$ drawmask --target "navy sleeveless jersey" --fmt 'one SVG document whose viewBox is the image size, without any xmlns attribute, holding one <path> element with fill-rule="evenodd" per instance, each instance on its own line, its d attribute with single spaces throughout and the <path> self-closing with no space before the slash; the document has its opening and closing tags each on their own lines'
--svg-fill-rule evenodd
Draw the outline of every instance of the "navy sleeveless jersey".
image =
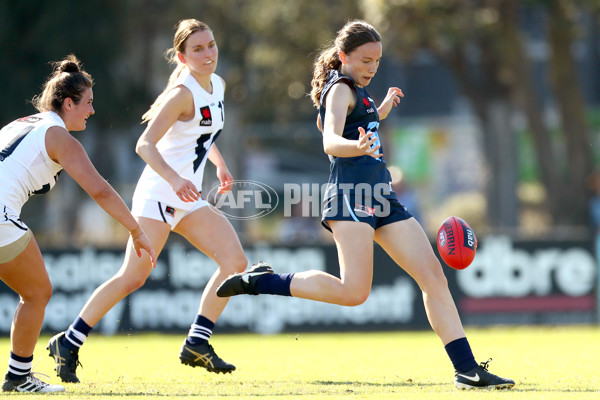
<svg viewBox="0 0 600 400">
<path fill-rule="evenodd" d="M 327 191 L 324 197 L 326 198 L 345 193 L 354 194 L 356 186 L 360 184 L 359 189 L 364 195 L 370 195 L 364 190 L 370 188 L 371 195 L 378 192 L 378 197 L 395 198 L 395 194 L 391 188 L 391 176 L 388 170 L 383 156 L 378 158 L 366 155 L 355 157 L 331 157 L 330 174 Z M 356 93 L 356 104 L 351 113 L 346 116 L 342 137 L 351 140 L 359 140 L 360 134 L 357 128 L 362 127 L 367 132 L 371 131 L 378 137 L 379 118 L 376 106 L 364 87 L 358 87 L 350 77 L 344 75 L 337 70 L 333 70 L 330 74 L 321 94 L 319 109 L 322 127 L 325 123 L 325 109 L 323 101 L 331 87 L 338 82 L 346 84 Z M 379 138 L 374 145 L 380 144 L 379 153 L 384 153 Z M 385 191 L 380 190 L 385 184 Z"/>
</svg>

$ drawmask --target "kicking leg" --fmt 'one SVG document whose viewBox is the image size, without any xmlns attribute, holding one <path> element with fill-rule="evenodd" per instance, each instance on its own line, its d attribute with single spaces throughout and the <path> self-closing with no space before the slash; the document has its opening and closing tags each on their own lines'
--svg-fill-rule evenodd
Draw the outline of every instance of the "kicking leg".
<svg viewBox="0 0 600 400">
<path fill-rule="evenodd" d="M 477 365 L 468 342 L 457 310 L 440 263 L 433 251 L 430 243 L 422 228 L 414 218 L 389 224 L 378 229 L 375 234 L 375 239 L 395 262 L 413 277 L 422 290 L 425 307 L 430 324 L 441 340 L 455 368 L 455 384 L 459 389 L 482 388 L 508 388 L 514 386 L 514 381 L 496 376 L 487 371 L 487 363 Z"/>
<path fill-rule="evenodd" d="M 373 270 L 373 228 L 368 224 L 349 221 L 329 221 L 337 247 L 340 266 L 340 278 L 322 271 L 313 270 L 296 273 L 289 279 L 280 274 L 274 274 L 267 264 L 260 265 L 246 272 L 229 277 L 219 288 L 217 292 L 219 296 L 226 297 L 238 294 L 284 294 L 285 290 L 272 288 L 279 286 L 269 284 L 274 280 L 287 281 L 289 287 L 287 291 L 291 296 L 346 306 L 355 306 L 363 303 L 367 298 L 371 290 Z"/>
</svg>

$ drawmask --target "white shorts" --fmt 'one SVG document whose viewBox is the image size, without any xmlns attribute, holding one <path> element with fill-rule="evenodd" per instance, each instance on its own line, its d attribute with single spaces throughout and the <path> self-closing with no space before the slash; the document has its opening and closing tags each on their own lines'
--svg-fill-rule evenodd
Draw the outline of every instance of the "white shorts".
<svg viewBox="0 0 600 400">
<path fill-rule="evenodd" d="M 134 217 L 143 217 L 165 222 L 171 226 L 171 230 L 175 228 L 178 223 L 187 215 L 199 209 L 209 205 L 207 201 L 201 198 L 194 202 L 192 207 L 188 210 L 179 209 L 158 201 L 149 199 L 140 199 L 134 197 L 132 204 L 132 208 L 131 212 Z"/>
<path fill-rule="evenodd" d="M 28 243 L 31 236 L 31 232 L 25 223 L 13 212 L 7 207 L 1 204 L 0 205 L 0 263 L 4 263 L 10 261 L 24 250 Z"/>
</svg>

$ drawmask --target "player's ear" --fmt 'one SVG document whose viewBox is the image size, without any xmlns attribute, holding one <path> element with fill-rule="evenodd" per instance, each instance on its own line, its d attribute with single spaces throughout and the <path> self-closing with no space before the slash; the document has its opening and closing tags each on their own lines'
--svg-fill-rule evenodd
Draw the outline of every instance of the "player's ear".
<svg viewBox="0 0 600 400">
<path fill-rule="evenodd" d="M 347 63 L 347 57 L 346 53 L 340 50 L 339 52 L 338 50 L 338 56 L 343 65 Z"/>
<path fill-rule="evenodd" d="M 178 51 L 177 53 L 177 57 L 180 63 L 181 62 L 182 64 L 186 64 L 185 55 L 181 52 Z"/>
<path fill-rule="evenodd" d="M 71 110 L 74 104 L 73 100 L 69 97 L 68 97 L 64 99 L 63 103 L 63 107 L 65 111 L 67 111 Z"/>
</svg>

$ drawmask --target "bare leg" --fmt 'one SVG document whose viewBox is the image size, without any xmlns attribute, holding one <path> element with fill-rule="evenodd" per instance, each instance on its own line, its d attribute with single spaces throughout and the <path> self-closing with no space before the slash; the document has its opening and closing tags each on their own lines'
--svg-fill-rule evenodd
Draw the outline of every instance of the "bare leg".
<svg viewBox="0 0 600 400">
<path fill-rule="evenodd" d="M 181 222 L 173 230 L 187 239 L 192 245 L 212 259 L 217 263 L 218 268 L 205 287 L 201 300 L 198 313 L 214 322 L 218 319 L 228 302 L 228 298 L 216 297 L 216 290 L 220 283 L 228 276 L 246 269 L 248 263 L 237 235 L 228 220 L 215 208 L 210 205 L 197 210 L 183 218 Z"/>
<path fill-rule="evenodd" d="M 324 272 L 314 270 L 296 273 L 291 282 L 290 288 L 292 296 L 346 306 L 355 306 L 363 303 L 369 296 L 372 284 L 373 270 L 373 238 L 374 232 L 372 227 L 365 223 L 349 221 L 329 221 L 337 247 L 340 266 L 340 278 Z"/>
<path fill-rule="evenodd" d="M 422 290 L 425 307 L 430 324 L 445 345 L 454 340 L 465 336 L 461 321 L 447 284 L 442 268 L 432 249 L 429 241 L 420 225 L 415 218 L 404 221 L 396 222 L 379 228 L 375 233 L 375 239 L 397 264 L 413 277 Z"/>
<path fill-rule="evenodd" d="M 11 326 L 11 348 L 13 353 L 22 357 L 28 357 L 32 355 L 40 333 L 45 313 L 45 308 L 52 295 L 52 288 L 40 250 L 35 239 L 32 234 L 30 241 L 24 251 L 8 263 L 0 264 L 0 279 L 6 283 L 9 287 L 19 294 L 20 298 Z"/>
<path fill-rule="evenodd" d="M 93 327 L 116 304 L 128 295 L 142 286 L 152 271 L 152 266 L 149 255 L 142 251 L 142 257 L 138 258 L 130 240 L 128 243 L 123 265 L 116 274 L 96 289 L 90 297 L 80 313 L 80 317 L 89 325 Z M 149 239 L 158 257 L 170 233 L 170 226 L 163 222 L 143 217 L 139 217 L 138 221 Z"/>
</svg>

